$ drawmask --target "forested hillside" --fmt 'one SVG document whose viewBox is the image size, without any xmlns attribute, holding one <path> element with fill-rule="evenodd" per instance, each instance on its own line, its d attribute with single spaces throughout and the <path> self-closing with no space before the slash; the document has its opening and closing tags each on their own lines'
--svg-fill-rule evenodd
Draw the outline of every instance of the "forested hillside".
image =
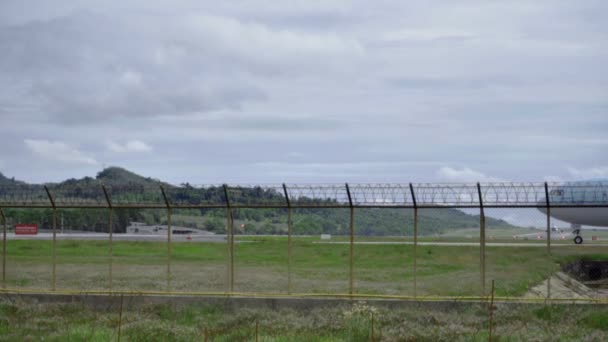
<svg viewBox="0 0 608 342">
<path fill-rule="evenodd" d="M 158 196 L 157 190 L 154 194 L 146 194 L 145 189 L 157 189 L 160 183 L 169 190 L 178 188 L 167 183 L 154 179 L 141 176 L 122 168 L 113 167 L 102 170 L 95 178 L 69 179 L 59 184 L 46 184 L 54 189 L 61 189 L 61 195 L 74 198 L 99 198 L 99 189 L 91 185 L 128 185 L 123 192 L 114 196 L 128 197 Z M 357 235 L 411 235 L 413 227 L 413 209 L 358 208 L 355 212 L 355 226 Z M 315 234 L 326 233 L 338 235 L 345 235 L 349 233 L 349 209 L 294 209 L 294 234 Z M 238 234 L 287 234 L 287 211 L 283 209 L 234 209 L 235 227 Z M 479 215 L 471 215 L 455 209 L 420 209 L 419 214 L 419 234 L 424 235 L 439 233 L 454 229 L 479 227 Z M 108 211 L 104 209 L 60 209 L 58 213 L 58 226 L 70 230 L 83 230 L 103 232 L 108 230 Z M 224 233 L 226 229 L 226 209 L 175 209 L 173 217 L 173 224 Z M 123 233 L 131 221 L 141 221 L 151 224 L 167 222 L 166 209 L 113 209 L 113 231 Z M 219 187 L 200 189 L 191 188 L 187 185 L 181 185 L 173 199 L 183 203 L 215 202 L 221 204 L 224 200 L 223 188 Z M 11 223 L 37 223 L 42 228 L 50 228 L 52 224 L 52 209 L 19 209 L 3 208 Z M 282 198 L 281 194 L 266 191 L 259 188 L 242 188 L 232 194 L 235 201 L 241 203 L 254 202 L 262 197 L 272 201 L 274 195 Z M 0 191 L 10 191 L 15 188 L 26 189 L 41 189 L 43 185 L 29 184 L 0 175 Z M 497 228 L 512 227 L 507 222 L 487 217 L 486 221 L 489 228 Z M 309 199 L 313 201 L 328 201 L 323 199 Z"/>
</svg>

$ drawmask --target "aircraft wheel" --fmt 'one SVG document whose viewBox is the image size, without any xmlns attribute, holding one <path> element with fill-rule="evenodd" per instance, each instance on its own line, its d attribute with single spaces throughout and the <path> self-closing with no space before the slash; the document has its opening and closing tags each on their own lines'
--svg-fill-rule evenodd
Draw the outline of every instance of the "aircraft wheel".
<svg viewBox="0 0 608 342">
<path fill-rule="evenodd" d="M 580 236 L 576 236 L 574 239 L 574 243 L 577 244 L 582 244 L 583 240 L 584 239 Z"/>
</svg>

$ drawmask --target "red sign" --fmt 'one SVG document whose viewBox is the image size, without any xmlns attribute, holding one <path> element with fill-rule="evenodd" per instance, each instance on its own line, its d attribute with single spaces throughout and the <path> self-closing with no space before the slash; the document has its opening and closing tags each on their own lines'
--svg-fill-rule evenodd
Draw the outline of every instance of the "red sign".
<svg viewBox="0 0 608 342">
<path fill-rule="evenodd" d="M 38 232 L 38 228 L 37 224 L 16 224 L 15 227 L 15 234 L 20 235 L 36 235 Z"/>
</svg>

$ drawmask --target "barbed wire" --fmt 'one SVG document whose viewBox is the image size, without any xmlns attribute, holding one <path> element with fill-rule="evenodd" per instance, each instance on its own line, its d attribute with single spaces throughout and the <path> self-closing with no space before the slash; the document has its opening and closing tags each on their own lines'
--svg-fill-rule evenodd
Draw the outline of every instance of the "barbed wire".
<svg viewBox="0 0 608 342">
<path fill-rule="evenodd" d="M 378 184 L 310 184 L 236 185 L 196 185 L 184 184 L 177 186 L 166 184 L 114 184 L 107 186 L 91 182 L 84 185 L 76 184 L 26 185 L 18 183 L 0 185 L 0 207 L 11 208 L 27 207 L 102 208 L 110 206 L 119 207 L 158 208 L 168 206 L 176 208 L 209 208 L 230 206 L 237 207 L 271 207 L 275 208 L 298 207 L 306 208 L 353 207 L 476 207 L 482 205 L 492 207 L 542 207 L 547 206 L 566 207 L 593 206 L 608 207 L 608 182 L 597 181 L 577 183 L 470 183 L 462 184 L 450 183 Z"/>
</svg>

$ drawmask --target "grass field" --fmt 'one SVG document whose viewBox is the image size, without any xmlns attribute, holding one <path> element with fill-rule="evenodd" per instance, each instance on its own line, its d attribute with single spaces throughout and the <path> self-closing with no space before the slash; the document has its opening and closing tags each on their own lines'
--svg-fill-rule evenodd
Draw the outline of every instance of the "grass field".
<svg viewBox="0 0 608 342">
<path fill-rule="evenodd" d="M 608 250 L 604 246 L 582 247 L 567 245 L 553 248 L 552 256 L 547 255 L 546 249 L 537 247 L 486 247 L 486 271 L 487 289 L 492 278 L 496 283 L 496 296 L 521 296 L 559 269 L 559 264 L 582 256 L 608 259 Z M 417 246 L 417 296 L 478 296 L 481 292 L 479 246 Z M 356 293 L 410 296 L 414 294 L 414 247 L 410 245 L 354 245 L 354 289 Z M 288 250 L 286 237 L 247 237 L 235 245 L 234 276 L 234 292 L 284 294 L 288 292 Z M 292 251 L 291 284 L 293 293 L 349 293 L 349 246 L 313 243 L 319 238 L 294 238 Z M 170 290 L 186 292 L 223 292 L 227 291 L 228 245 L 220 243 L 180 242 L 171 244 Z M 112 269 L 112 285 L 115 290 L 150 291 L 167 291 L 167 244 L 160 242 L 137 242 L 115 241 L 113 245 Z M 107 241 L 88 241 L 60 240 L 57 244 L 57 289 L 104 290 L 109 289 L 109 245 Z M 52 241 L 28 241 L 10 240 L 7 245 L 7 287 L 51 289 L 51 269 Z"/>
<path fill-rule="evenodd" d="M 95 310 L 78 303 L 66 304 L 34 304 L 0 297 L 0 341 L 114 341 L 323 341 L 487 341 L 489 336 L 489 306 L 485 304 L 462 305 L 450 307 L 418 306 L 396 309 L 390 309 L 370 303 L 357 302 L 352 305 L 346 304 L 298 311 L 291 309 L 242 308 L 232 311 L 216 306 L 194 305 L 174 309 L 171 304 L 130 308 L 126 303 L 122 311 L 116 306 Z M 608 339 L 608 308 L 585 305 L 497 305 L 493 311 L 492 341 L 604 341 Z"/>
</svg>

